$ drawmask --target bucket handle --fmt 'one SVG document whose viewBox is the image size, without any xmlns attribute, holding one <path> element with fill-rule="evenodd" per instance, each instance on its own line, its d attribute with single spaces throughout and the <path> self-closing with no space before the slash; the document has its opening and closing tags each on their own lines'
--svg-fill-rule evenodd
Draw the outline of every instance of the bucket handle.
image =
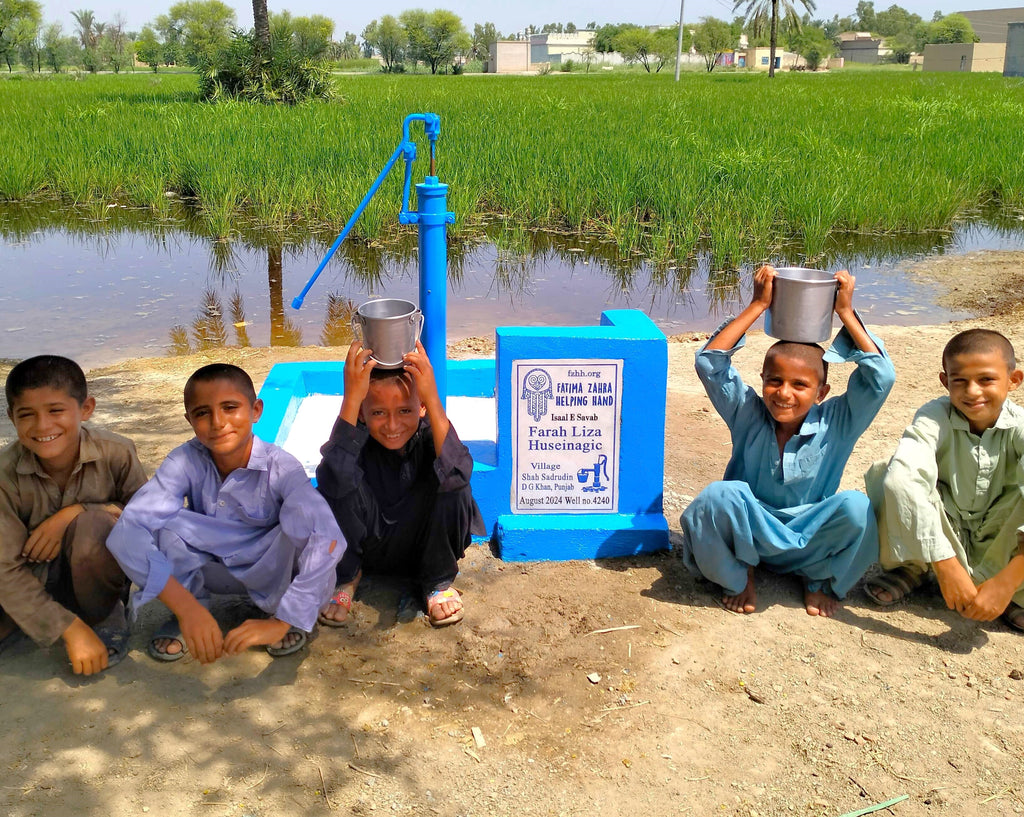
<svg viewBox="0 0 1024 817">
<path fill-rule="evenodd" d="M 414 322 L 418 324 L 415 332 L 414 345 L 420 341 L 421 335 L 424 325 L 424 315 L 418 307 L 410 317 L 410 321 Z"/>
<path fill-rule="evenodd" d="M 363 331 L 364 322 L 362 316 L 356 312 L 351 319 L 351 327 L 354 339 L 358 340 L 361 344 L 365 343 Z"/>
</svg>

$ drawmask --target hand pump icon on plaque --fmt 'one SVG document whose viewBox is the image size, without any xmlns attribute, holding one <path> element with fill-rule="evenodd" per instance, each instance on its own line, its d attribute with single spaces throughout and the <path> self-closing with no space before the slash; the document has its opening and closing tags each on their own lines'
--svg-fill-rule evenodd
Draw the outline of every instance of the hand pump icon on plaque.
<svg viewBox="0 0 1024 817">
<path fill-rule="evenodd" d="M 602 492 L 607 490 L 607 485 L 602 485 L 601 480 L 602 472 L 605 481 L 609 481 L 609 476 L 607 467 L 608 455 L 601 454 L 592 467 L 588 468 L 580 468 L 577 473 L 577 482 L 586 484 L 582 489 L 583 492 Z M 594 480 L 592 484 L 586 485 L 591 479 Z"/>
</svg>

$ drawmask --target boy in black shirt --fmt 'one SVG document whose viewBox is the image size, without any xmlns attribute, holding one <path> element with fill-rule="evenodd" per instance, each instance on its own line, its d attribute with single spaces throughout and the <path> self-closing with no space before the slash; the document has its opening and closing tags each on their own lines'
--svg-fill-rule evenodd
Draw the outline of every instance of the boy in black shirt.
<svg viewBox="0 0 1024 817">
<path fill-rule="evenodd" d="M 464 615 L 460 595 L 451 585 L 472 534 L 482 535 L 486 532 L 469 484 L 474 462 L 449 421 L 437 391 L 433 369 L 421 343 L 404 357 L 404 369 L 381 370 L 358 340 L 349 348 L 344 371 L 344 397 L 338 420 L 321 452 L 323 457 L 316 473 L 318 488 L 329 503 L 349 545 L 338 567 L 338 589 L 318 620 L 326 626 L 342 626 L 347 619 L 362 571 L 405 575 L 418 582 L 430 624 L 437 627 L 457 623 Z"/>
</svg>

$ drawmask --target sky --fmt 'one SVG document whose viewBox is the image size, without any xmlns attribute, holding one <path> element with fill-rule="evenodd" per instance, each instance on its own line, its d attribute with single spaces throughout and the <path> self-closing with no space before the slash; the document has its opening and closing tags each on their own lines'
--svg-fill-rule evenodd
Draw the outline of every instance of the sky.
<svg viewBox="0 0 1024 817">
<path fill-rule="evenodd" d="M 679 0 L 521 0 L 486 3 L 479 0 L 378 0 L 370 4 L 350 3 L 337 0 L 268 0 L 271 12 L 287 9 L 295 16 L 321 14 L 335 20 L 335 39 L 340 38 L 347 30 L 359 34 L 372 19 L 412 8 L 446 8 L 459 15 L 470 32 L 474 23 L 493 22 L 502 34 L 519 31 L 529 24 L 540 26 L 549 22 L 573 22 L 579 29 L 592 21 L 602 23 L 670 24 L 679 19 Z M 75 27 L 70 11 L 86 8 L 93 10 L 98 21 L 111 21 L 119 12 L 126 20 L 128 30 L 137 30 L 170 7 L 175 0 L 154 0 L 144 3 L 133 0 L 42 0 L 45 22 L 60 21 L 69 33 Z M 896 3 L 929 21 L 936 10 L 945 12 L 1002 7 L 1008 4 L 982 0 L 874 0 L 876 12 Z M 684 17 L 687 22 L 696 22 L 705 15 L 728 19 L 733 17 L 731 0 L 685 0 Z M 816 18 L 830 19 L 834 15 L 853 16 L 858 0 L 817 0 Z M 252 4 L 241 0 L 224 0 L 236 9 L 239 27 L 252 27 Z"/>
</svg>

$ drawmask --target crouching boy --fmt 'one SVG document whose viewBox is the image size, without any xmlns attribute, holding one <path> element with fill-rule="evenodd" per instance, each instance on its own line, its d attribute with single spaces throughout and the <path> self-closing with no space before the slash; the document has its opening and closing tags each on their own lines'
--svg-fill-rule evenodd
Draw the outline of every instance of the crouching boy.
<svg viewBox="0 0 1024 817">
<path fill-rule="evenodd" d="M 998 332 L 974 328 L 953 336 L 943 351 L 940 381 L 949 394 L 923 405 L 905 432 L 890 463 L 877 463 L 866 475 L 867 488 L 878 513 L 882 565 L 887 571 L 866 582 L 865 590 L 876 603 L 889 606 L 919 587 L 932 570 L 948 607 L 973 620 L 989 621 L 1001 616 L 1010 627 L 1024 631 L 1024 410 L 1006 398 L 1024 379 L 1010 342 Z"/>
<path fill-rule="evenodd" d="M 333 588 L 335 568 L 346 547 L 329 508 L 310 483 L 300 463 L 285 451 L 254 436 L 252 427 L 263 411 L 250 378 L 242 369 L 227 363 L 201 367 L 188 379 L 184 391 L 185 415 L 196 436 L 170 453 L 155 474 L 126 507 L 108 542 L 110 549 L 139 590 L 134 599 L 136 608 L 158 597 L 174 614 L 153 636 L 147 650 L 156 660 L 175 661 L 190 652 L 204 664 L 260 644 L 274 657 L 295 653 L 302 648 Z M 249 619 L 224 636 L 208 608 L 211 594 L 245 594 L 270 617 Z"/>
<path fill-rule="evenodd" d="M 745 332 L 771 303 L 775 269 L 763 266 L 755 275 L 752 304 L 716 333 L 697 354 L 697 371 L 712 402 L 731 430 L 732 452 L 723 480 L 706 487 L 682 514 L 683 561 L 690 570 L 722 586 L 724 606 L 735 612 L 751 613 L 757 608 L 753 569 L 761 563 L 778 572 L 798 574 L 805 581 L 804 602 L 808 615 L 832 616 L 846 594 L 878 556 L 877 530 L 866 495 L 851 490 L 836 494 L 846 462 L 856 442 L 881 407 L 896 378 L 893 367 L 880 342 L 866 330 L 851 306 L 855 279 L 844 270 L 834 274 L 839 286 L 834 309 L 844 325 L 827 354 L 814 344 L 779 342 L 770 348 L 763 363 L 761 396 L 744 384 L 730 359 L 742 345 Z M 856 362 L 844 395 L 823 402 L 830 389 L 826 381 L 828 361 Z"/>
<path fill-rule="evenodd" d="M 46 355 L 23 360 L 10 371 L 5 386 L 8 415 L 15 427 L 18 439 L 0 452 L 0 644 L 9 643 L 22 632 L 44 647 L 62 638 L 74 673 L 90 675 L 119 662 L 127 652 L 128 632 L 123 600 L 127 593 L 127 579 L 105 544 L 123 506 L 147 480 L 131 441 L 106 431 L 83 425 L 95 410 L 95 399 L 88 395 L 86 378 L 80 367 L 68 358 Z"/>
<path fill-rule="evenodd" d="M 431 626 L 454 624 L 464 617 L 460 594 L 451 586 L 472 534 L 484 535 L 484 525 L 469 485 L 474 461 L 445 414 L 437 389 L 433 369 L 421 343 L 405 357 L 404 370 L 378 370 L 369 350 L 356 341 L 349 349 L 344 370 L 344 396 L 340 414 L 327 443 L 321 449 L 323 459 L 317 470 L 318 488 L 332 508 L 349 545 L 338 569 L 338 589 L 319 621 L 337 627 L 346 621 L 362 571 L 395 574 L 415 579 Z"/>
</svg>

